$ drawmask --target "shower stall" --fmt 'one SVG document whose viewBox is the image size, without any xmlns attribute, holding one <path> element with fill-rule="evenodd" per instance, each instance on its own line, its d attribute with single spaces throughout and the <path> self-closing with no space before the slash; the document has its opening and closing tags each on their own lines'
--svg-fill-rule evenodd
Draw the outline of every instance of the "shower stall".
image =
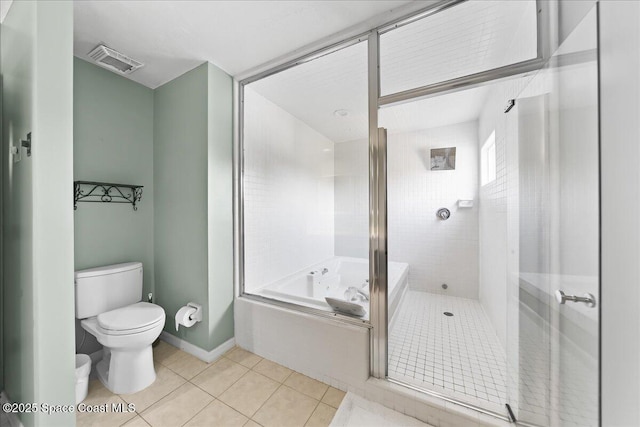
<svg viewBox="0 0 640 427">
<path fill-rule="evenodd" d="M 370 375 L 449 403 L 526 425 L 598 425 L 599 373 L 599 164 L 597 4 L 573 1 L 579 12 L 575 22 L 563 23 L 560 3 L 539 1 L 447 1 L 240 82 L 239 138 L 236 156 L 238 244 L 238 277 L 240 297 L 370 330 Z"/>
</svg>

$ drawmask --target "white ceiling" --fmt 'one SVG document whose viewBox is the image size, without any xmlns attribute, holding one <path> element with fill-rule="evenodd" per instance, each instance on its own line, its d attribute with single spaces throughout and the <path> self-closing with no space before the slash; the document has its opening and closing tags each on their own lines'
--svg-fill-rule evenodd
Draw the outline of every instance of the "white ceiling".
<svg viewBox="0 0 640 427">
<path fill-rule="evenodd" d="M 388 129 L 389 134 L 418 131 L 477 120 L 479 117 L 490 89 L 489 85 L 475 88 L 397 105 L 381 109 L 379 115 L 379 125 Z"/>
<path fill-rule="evenodd" d="M 74 4 L 74 54 L 82 58 L 98 44 L 103 43 L 147 65 L 127 77 L 154 89 L 205 61 L 212 62 L 234 77 L 244 77 L 257 70 L 308 51 L 315 46 L 356 34 L 423 7 L 435 0 L 419 1 L 172 1 L 126 1 L 76 0 Z M 381 37 L 381 75 L 383 92 L 390 93 L 518 61 L 530 56 L 532 42 L 535 47 L 535 3 L 530 1 L 470 1 L 385 34 Z M 335 142 L 364 138 L 367 134 L 367 44 L 361 43 L 251 84 L 251 88 Z M 472 120 L 478 117 L 487 89 L 477 89 L 430 99 L 380 112 L 386 126 L 399 132 L 420 127 L 434 127 Z M 349 110 L 349 117 L 339 118 L 332 113 L 339 109 Z"/>
<path fill-rule="evenodd" d="M 407 0 L 353 1 L 111 1 L 76 0 L 74 4 L 74 54 L 83 59 L 97 44 L 102 43 L 144 63 L 145 67 L 127 77 L 153 89 L 206 61 L 210 61 L 232 76 L 236 76 L 338 33 L 357 27 L 369 29 L 399 14 L 425 6 L 430 2 L 412 2 Z"/>
<path fill-rule="evenodd" d="M 248 87 L 335 142 L 349 141 L 366 137 L 368 130 L 368 114 L 367 47 L 366 43 L 359 43 L 338 51 L 249 84 Z M 346 117 L 336 117 L 333 112 L 337 110 L 347 110 L 350 114 Z"/>
</svg>

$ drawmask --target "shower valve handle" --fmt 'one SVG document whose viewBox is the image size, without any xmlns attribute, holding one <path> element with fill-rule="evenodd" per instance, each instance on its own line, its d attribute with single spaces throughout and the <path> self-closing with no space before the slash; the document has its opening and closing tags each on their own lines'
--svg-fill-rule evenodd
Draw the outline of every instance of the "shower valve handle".
<svg viewBox="0 0 640 427">
<path fill-rule="evenodd" d="M 449 209 L 445 208 L 440 208 L 437 212 L 437 216 L 442 220 L 447 220 L 450 216 L 451 214 Z"/>
</svg>

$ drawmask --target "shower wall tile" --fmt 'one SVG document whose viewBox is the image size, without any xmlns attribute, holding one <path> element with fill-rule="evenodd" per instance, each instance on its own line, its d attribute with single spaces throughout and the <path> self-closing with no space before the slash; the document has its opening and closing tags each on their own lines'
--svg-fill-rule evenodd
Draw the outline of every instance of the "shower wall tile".
<svg viewBox="0 0 640 427">
<path fill-rule="evenodd" d="M 492 86 L 479 120 L 479 149 L 495 130 L 496 164 L 496 179 L 479 188 L 479 298 L 498 335 L 501 345 L 506 349 L 507 287 L 507 160 L 506 154 L 507 128 L 507 115 L 502 110 L 508 99 L 515 98 L 518 93 L 517 83 L 510 82 Z"/>
<path fill-rule="evenodd" d="M 335 251 L 336 255 L 363 258 L 368 258 L 369 244 L 369 208 L 368 143 L 366 139 L 335 144 L 334 158 L 335 172 Z"/>
<path fill-rule="evenodd" d="M 244 183 L 245 285 L 247 290 L 251 291 L 333 256 L 334 252 L 334 211 L 333 142 L 298 119 L 250 89 L 245 87 L 244 168 Z"/>
<path fill-rule="evenodd" d="M 471 298 L 478 298 L 478 160 L 477 121 L 407 133 L 394 133 L 391 128 L 388 138 L 388 214 L 389 260 L 409 263 L 409 284 L 411 289 Z M 335 189 L 336 228 L 335 253 L 340 256 L 368 257 L 368 147 L 366 139 L 336 144 L 335 153 L 336 184 Z M 430 148 L 456 147 L 456 169 L 448 171 L 430 171 Z M 436 211 L 442 207 L 450 209 L 452 215 L 446 222 L 437 218 Z M 470 199 L 475 201 L 473 208 L 457 209 L 458 199 Z M 441 286 L 444 282 L 449 286 L 445 292 Z"/>
<path fill-rule="evenodd" d="M 479 197 L 479 298 L 497 333 L 502 346 L 506 349 L 507 335 L 507 271 L 515 271 L 507 262 L 516 258 L 514 253 L 508 254 L 508 221 L 518 221 L 513 215 L 509 218 L 507 214 L 509 197 L 518 201 L 518 188 L 509 188 L 509 182 L 517 184 L 517 179 L 510 178 L 519 175 L 518 152 L 514 145 L 517 140 L 518 124 L 513 115 L 503 113 L 508 100 L 544 93 L 550 89 L 539 83 L 528 89 L 528 94 L 522 93 L 532 78 L 510 80 L 492 85 L 479 119 L 478 134 L 479 147 L 482 146 L 491 133 L 495 131 L 496 157 L 496 180 L 480 187 Z"/>
</svg>

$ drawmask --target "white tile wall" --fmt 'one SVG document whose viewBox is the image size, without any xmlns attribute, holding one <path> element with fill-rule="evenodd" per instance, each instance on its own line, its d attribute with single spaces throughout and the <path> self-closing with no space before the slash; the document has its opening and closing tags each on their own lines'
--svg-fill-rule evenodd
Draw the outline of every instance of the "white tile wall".
<svg viewBox="0 0 640 427">
<path fill-rule="evenodd" d="M 244 165 L 245 261 L 245 289 L 250 291 L 330 257 L 334 255 L 334 206 L 333 153 L 334 143 L 302 122 L 247 87 L 245 91 Z"/>
<path fill-rule="evenodd" d="M 507 251 L 507 203 L 506 146 L 507 118 L 503 111 L 506 102 L 518 93 L 514 91 L 512 81 L 505 84 L 493 85 L 479 120 L 478 136 L 479 146 L 483 144 L 492 132 L 495 131 L 496 156 L 496 179 L 480 188 L 479 193 L 479 297 L 480 301 L 485 308 L 502 344 L 506 349 L 507 295 L 507 263 L 506 259 Z"/>
<path fill-rule="evenodd" d="M 469 298 L 478 298 L 478 209 L 476 203 L 473 208 L 457 208 L 457 202 L 461 199 L 477 200 L 478 183 L 478 162 L 477 121 L 436 128 L 411 133 L 389 134 L 387 154 L 388 162 L 388 230 L 389 260 L 409 262 L 409 285 L 411 289 Z M 456 169 L 447 171 L 430 171 L 430 148 L 456 147 Z M 451 217 L 444 222 L 435 215 L 441 206 L 451 210 Z M 441 286 L 444 282 L 449 286 L 445 292 Z"/>
<path fill-rule="evenodd" d="M 364 139 L 355 141 L 339 143 L 335 145 L 335 182 L 334 186 L 335 196 L 335 252 L 337 256 L 348 256 L 362 258 L 368 258 L 369 244 L 369 210 L 368 141 Z"/>
<path fill-rule="evenodd" d="M 477 121 L 459 124 L 410 133 L 392 133 L 394 129 L 389 129 L 388 142 L 388 211 L 389 261 L 409 262 L 409 286 L 414 289 L 470 298 L 478 297 L 478 230 L 477 203 L 471 209 L 457 209 L 458 199 L 477 199 L 478 177 Z M 336 144 L 336 254 L 340 255 L 368 257 L 368 161 L 367 140 Z M 430 171 L 430 148 L 457 147 L 456 171 Z M 441 206 L 451 210 L 452 216 L 447 222 L 436 218 L 436 212 Z M 444 282 L 449 286 L 447 292 L 440 287 Z"/>
</svg>

